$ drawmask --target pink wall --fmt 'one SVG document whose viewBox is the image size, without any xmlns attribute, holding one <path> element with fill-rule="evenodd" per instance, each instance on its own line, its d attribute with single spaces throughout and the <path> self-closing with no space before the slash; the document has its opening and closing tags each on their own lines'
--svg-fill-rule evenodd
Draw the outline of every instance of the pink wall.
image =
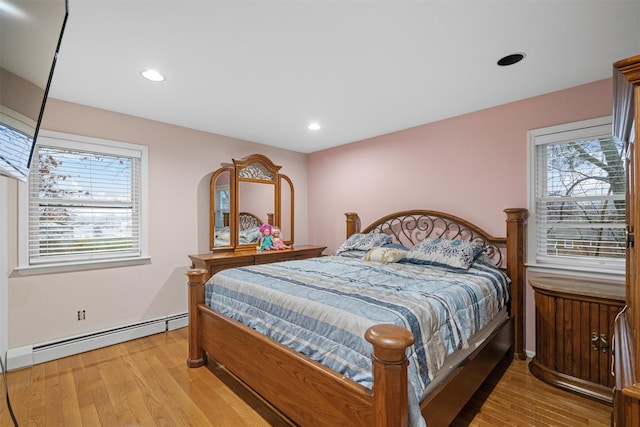
<svg viewBox="0 0 640 427">
<path fill-rule="evenodd" d="M 16 75 L 0 67 L 0 73 L 2 73 L 2 82 L 4 83 L 0 89 L 0 96 L 1 104 L 25 116 L 30 118 L 35 122 L 39 116 L 40 110 L 40 104 L 42 100 L 44 91 L 40 88 Z"/>
<path fill-rule="evenodd" d="M 185 274 L 190 265 L 189 254 L 209 252 L 209 196 L 211 176 L 221 165 L 254 153 L 262 153 L 282 167 L 281 171 L 291 177 L 296 191 L 296 237 L 299 243 L 307 243 L 307 158 L 304 154 L 99 109 L 49 98 L 44 116 L 43 129 L 85 136 L 146 145 L 149 158 L 149 184 L 147 193 L 149 210 L 148 225 L 150 264 L 52 274 L 22 276 L 14 271 L 18 264 L 18 183 L 12 181 L 7 185 L 8 263 L 9 276 L 8 285 L 8 340 L 10 349 L 37 344 L 187 312 L 187 298 Z M 80 309 L 86 310 L 86 320 L 78 323 L 73 314 Z"/>
<path fill-rule="evenodd" d="M 612 108 L 612 87 L 611 78 L 600 81 L 500 106 L 311 154 L 308 158 L 309 220 L 309 242 L 329 246 L 325 253 L 334 253 L 345 237 L 344 213 L 350 211 L 359 212 L 363 226 L 388 213 L 407 209 L 422 208 L 449 212 L 473 222 L 496 236 L 505 235 L 504 208 L 527 207 L 527 134 L 529 130 L 563 123 L 610 115 Z M 533 299 L 529 289 L 527 301 L 527 349 L 533 350 Z"/>
</svg>

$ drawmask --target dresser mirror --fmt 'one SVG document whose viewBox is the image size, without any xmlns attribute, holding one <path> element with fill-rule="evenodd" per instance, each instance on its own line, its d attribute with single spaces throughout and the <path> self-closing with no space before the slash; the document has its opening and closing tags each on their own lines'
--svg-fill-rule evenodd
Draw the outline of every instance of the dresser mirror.
<svg viewBox="0 0 640 427">
<path fill-rule="evenodd" d="M 231 230 L 231 193 L 234 169 L 230 167 L 224 167 L 217 170 L 213 175 L 211 179 L 210 194 L 210 249 L 228 248 L 232 248 Z"/>
<path fill-rule="evenodd" d="M 277 166 L 268 157 L 258 154 L 253 154 L 242 159 L 233 161 L 233 165 L 225 165 L 212 174 L 210 189 L 210 247 L 211 251 L 224 250 L 254 250 L 259 243 L 261 225 L 267 223 L 280 230 L 280 237 L 288 245 L 293 243 L 294 215 L 293 207 L 294 195 L 293 184 L 287 176 L 279 173 L 281 166 Z"/>
</svg>

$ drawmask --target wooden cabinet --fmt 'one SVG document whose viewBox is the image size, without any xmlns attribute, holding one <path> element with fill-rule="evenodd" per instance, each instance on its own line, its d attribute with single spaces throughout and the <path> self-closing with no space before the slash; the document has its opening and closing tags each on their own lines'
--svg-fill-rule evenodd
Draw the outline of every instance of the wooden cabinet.
<svg viewBox="0 0 640 427">
<path fill-rule="evenodd" d="M 617 315 L 625 305 L 624 285 L 573 279 L 538 277 L 529 281 L 535 292 L 536 324 L 536 354 L 529 366 L 533 375 L 550 384 L 585 396 L 607 404 L 612 404 L 615 381 L 611 373 L 612 341 L 615 319 Z"/>
<path fill-rule="evenodd" d="M 313 246 L 307 245 L 298 245 L 290 249 L 266 251 L 249 250 L 243 251 L 217 252 L 195 255 L 188 255 L 192 262 L 192 268 L 202 268 L 208 271 L 207 279 L 211 276 L 219 271 L 230 268 L 284 261 L 309 258 L 321 256 L 326 247 Z"/>
<path fill-rule="evenodd" d="M 640 152 L 636 147 L 640 140 L 640 54 L 614 63 L 613 81 L 614 85 L 613 111 L 614 135 L 626 144 L 623 157 L 626 161 L 627 192 L 626 203 L 626 230 L 627 241 L 626 264 L 626 310 L 616 319 L 615 336 L 614 371 L 616 380 L 613 425 L 617 427 L 624 426 L 636 427 L 640 425 L 640 363 L 636 362 L 640 354 L 640 340 L 638 336 L 640 329 L 640 251 L 636 250 L 636 245 L 640 240 L 638 233 L 640 229 L 640 182 L 637 166 L 640 162 Z"/>
</svg>

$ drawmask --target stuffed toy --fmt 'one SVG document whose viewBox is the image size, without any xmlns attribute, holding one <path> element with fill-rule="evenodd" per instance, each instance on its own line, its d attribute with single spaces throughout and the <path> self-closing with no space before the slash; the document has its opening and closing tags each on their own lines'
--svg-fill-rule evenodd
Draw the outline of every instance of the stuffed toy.
<svg viewBox="0 0 640 427">
<path fill-rule="evenodd" d="M 273 238 L 271 234 L 272 228 L 270 224 L 263 224 L 260 228 L 261 237 L 259 247 L 260 250 L 265 250 L 270 251 L 273 246 Z"/>
<path fill-rule="evenodd" d="M 277 228 L 273 228 L 272 232 L 273 248 L 277 250 L 283 249 L 287 249 L 290 247 L 287 245 L 281 240 L 280 235 L 280 230 Z"/>
</svg>

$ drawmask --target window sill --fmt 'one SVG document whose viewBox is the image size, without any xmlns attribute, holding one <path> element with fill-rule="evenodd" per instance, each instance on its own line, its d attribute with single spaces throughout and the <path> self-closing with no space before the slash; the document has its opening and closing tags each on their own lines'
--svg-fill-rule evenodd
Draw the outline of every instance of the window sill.
<svg viewBox="0 0 640 427">
<path fill-rule="evenodd" d="M 124 259 L 116 259 L 93 261 L 40 265 L 17 267 L 14 271 L 20 276 L 26 276 L 57 273 L 81 271 L 123 267 L 138 265 L 150 264 L 152 259 L 148 256 Z"/>
<path fill-rule="evenodd" d="M 625 272 L 618 270 L 605 270 L 585 267 L 571 266 L 555 266 L 527 263 L 526 266 L 528 271 L 538 273 L 551 274 L 561 276 L 567 276 L 580 277 L 617 282 L 620 282 L 621 286 L 624 286 L 625 278 Z"/>
</svg>

